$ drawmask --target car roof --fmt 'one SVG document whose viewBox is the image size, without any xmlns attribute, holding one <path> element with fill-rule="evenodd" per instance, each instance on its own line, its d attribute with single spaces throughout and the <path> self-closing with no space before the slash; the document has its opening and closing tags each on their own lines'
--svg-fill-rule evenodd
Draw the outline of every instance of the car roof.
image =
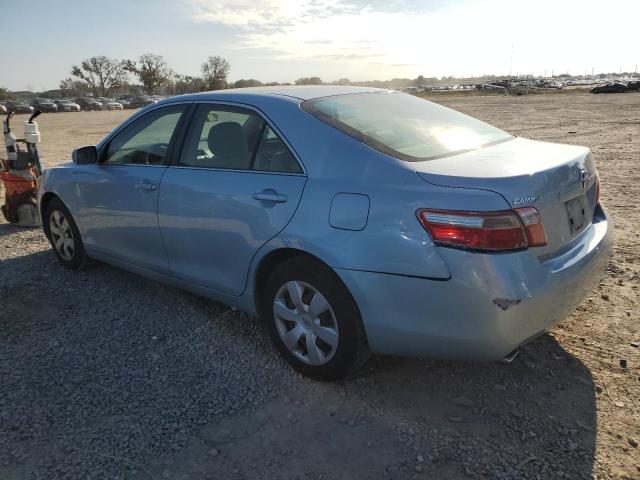
<svg viewBox="0 0 640 480">
<path fill-rule="evenodd" d="M 222 90 L 198 93 L 193 96 L 194 100 L 201 100 L 218 99 L 222 97 L 247 96 L 284 96 L 294 98 L 303 101 L 329 96 L 350 94 L 365 93 L 385 90 L 376 88 L 349 86 L 319 85 L 309 85 L 307 86 L 298 85 L 294 86 L 253 87 Z"/>
</svg>

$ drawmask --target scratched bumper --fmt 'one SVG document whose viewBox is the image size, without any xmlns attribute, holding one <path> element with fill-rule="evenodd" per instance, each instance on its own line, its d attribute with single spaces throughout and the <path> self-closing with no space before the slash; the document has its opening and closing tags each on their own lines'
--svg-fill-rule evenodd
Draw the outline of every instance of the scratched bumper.
<svg viewBox="0 0 640 480">
<path fill-rule="evenodd" d="M 336 270 L 354 296 L 361 312 L 371 351 L 384 354 L 429 356 L 435 358 L 463 360 L 494 360 L 502 358 L 521 345 L 567 317 L 593 289 L 604 274 L 612 244 L 613 224 L 603 208 L 598 207 L 593 224 L 562 254 L 544 262 L 538 260 L 532 250 L 502 254 L 482 254 L 442 248 L 441 254 L 451 271 L 451 280 L 441 281 L 341 269 Z"/>
</svg>

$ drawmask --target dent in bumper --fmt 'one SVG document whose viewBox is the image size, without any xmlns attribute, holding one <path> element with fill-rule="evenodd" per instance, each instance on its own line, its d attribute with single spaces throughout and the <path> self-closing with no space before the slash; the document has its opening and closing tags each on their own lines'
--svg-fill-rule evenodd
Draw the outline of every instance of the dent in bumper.
<svg viewBox="0 0 640 480">
<path fill-rule="evenodd" d="M 402 355 L 421 355 L 437 358 L 463 360 L 495 360 L 503 357 L 516 348 L 568 316 L 596 285 L 603 275 L 607 265 L 612 242 L 613 224 L 602 210 L 602 216 L 593 223 L 572 248 L 552 260 L 541 262 L 529 251 L 506 254 L 480 254 L 443 248 L 443 257 L 453 273 L 448 282 L 401 276 L 341 269 L 335 269 L 353 295 L 360 309 L 371 350 L 378 353 Z M 495 303 L 495 299 L 508 301 L 507 309 Z"/>
</svg>

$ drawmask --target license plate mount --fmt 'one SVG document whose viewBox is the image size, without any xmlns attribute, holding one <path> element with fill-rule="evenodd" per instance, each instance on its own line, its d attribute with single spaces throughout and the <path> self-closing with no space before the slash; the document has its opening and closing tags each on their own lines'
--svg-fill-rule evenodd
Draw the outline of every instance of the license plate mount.
<svg viewBox="0 0 640 480">
<path fill-rule="evenodd" d="M 581 195 L 581 196 L 565 202 L 565 207 L 567 212 L 569 227 L 572 235 L 574 234 L 582 229 L 587 224 L 587 204 L 585 195 Z"/>
</svg>

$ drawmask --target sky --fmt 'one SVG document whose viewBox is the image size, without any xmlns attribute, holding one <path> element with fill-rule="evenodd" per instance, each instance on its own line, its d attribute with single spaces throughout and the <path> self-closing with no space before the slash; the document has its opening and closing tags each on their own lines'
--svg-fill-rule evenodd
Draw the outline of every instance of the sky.
<svg viewBox="0 0 640 480">
<path fill-rule="evenodd" d="M 229 79 L 254 78 L 263 81 L 291 82 L 302 76 L 318 76 L 327 82 L 346 77 L 353 80 L 454 76 L 572 73 L 635 71 L 640 61 L 638 34 L 640 23 L 640 0 L 455 0 L 129 0 L 0 0 L 2 39 L 0 46 L 0 85 L 13 90 L 43 90 L 57 88 L 60 80 L 70 76 L 71 66 L 93 55 L 132 59 L 144 53 L 162 54 L 174 72 L 198 76 L 201 63 L 210 55 L 224 56 L 231 64 Z"/>
</svg>

